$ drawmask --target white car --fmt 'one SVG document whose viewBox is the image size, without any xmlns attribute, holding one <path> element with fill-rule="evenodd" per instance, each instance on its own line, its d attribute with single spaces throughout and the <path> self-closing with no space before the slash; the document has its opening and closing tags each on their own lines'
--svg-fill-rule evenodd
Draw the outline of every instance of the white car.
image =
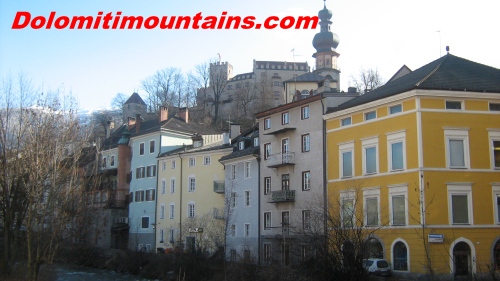
<svg viewBox="0 0 500 281">
<path fill-rule="evenodd" d="M 371 274 L 379 276 L 390 276 L 391 274 L 390 266 L 388 262 L 386 260 L 382 259 L 365 259 L 367 260 L 363 260 L 363 265 L 370 275 Z"/>
</svg>

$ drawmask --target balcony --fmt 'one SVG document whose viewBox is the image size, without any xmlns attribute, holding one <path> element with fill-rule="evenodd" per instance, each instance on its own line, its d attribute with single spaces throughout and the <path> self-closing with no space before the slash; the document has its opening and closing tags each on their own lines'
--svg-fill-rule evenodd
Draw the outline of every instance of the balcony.
<svg viewBox="0 0 500 281">
<path fill-rule="evenodd" d="M 214 181 L 214 192 L 217 193 L 224 193 L 225 191 L 225 182 L 223 181 Z"/>
<path fill-rule="evenodd" d="M 269 155 L 267 159 L 267 167 L 271 168 L 275 168 L 290 165 L 295 165 L 295 161 L 294 154 L 293 152 L 287 152 L 283 153 L 280 153 Z"/>
<path fill-rule="evenodd" d="M 268 195 L 268 203 L 272 203 L 289 202 L 294 202 L 295 200 L 295 190 L 281 190 L 277 191 L 272 191 L 270 195 Z"/>
</svg>

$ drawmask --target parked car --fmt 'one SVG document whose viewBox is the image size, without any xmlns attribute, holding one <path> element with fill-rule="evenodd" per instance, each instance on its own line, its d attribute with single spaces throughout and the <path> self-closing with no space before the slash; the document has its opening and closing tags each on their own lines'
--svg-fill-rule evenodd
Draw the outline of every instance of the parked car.
<svg viewBox="0 0 500 281">
<path fill-rule="evenodd" d="M 367 259 L 363 260 L 363 265 L 370 275 L 371 274 L 379 276 L 389 276 L 391 275 L 391 271 L 389 263 L 385 260 L 383 259 Z"/>
</svg>

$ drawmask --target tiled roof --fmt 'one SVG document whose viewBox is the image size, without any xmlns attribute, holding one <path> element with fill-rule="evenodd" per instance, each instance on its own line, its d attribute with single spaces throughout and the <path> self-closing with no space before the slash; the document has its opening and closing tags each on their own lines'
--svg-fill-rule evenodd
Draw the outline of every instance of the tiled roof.
<svg viewBox="0 0 500 281">
<path fill-rule="evenodd" d="M 434 90 L 466 91 L 473 92 L 487 92 L 500 93 L 500 69 L 495 68 L 471 61 L 449 54 L 448 54 L 412 72 L 390 82 L 368 93 L 346 102 L 335 108 L 330 109 L 329 112 L 337 111 L 360 105 L 415 89 Z"/>
<path fill-rule="evenodd" d="M 284 81 L 284 83 L 291 82 L 319 82 L 325 79 L 326 78 L 322 76 L 311 72 L 307 72 L 309 73 L 305 73 L 295 78 L 294 78 Z"/>
<path fill-rule="evenodd" d="M 159 157 L 162 157 L 180 153 L 192 153 L 201 152 L 212 151 L 229 148 L 233 147 L 229 144 L 220 144 L 220 141 L 219 143 L 205 146 L 201 147 L 195 148 L 191 145 L 179 148 L 165 152 L 159 155 Z"/>
<path fill-rule="evenodd" d="M 146 105 L 146 104 L 143 100 L 138 94 L 139 93 L 133 93 L 129 98 L 124 104 L 134 103 L 137 104 L 141 104 Z"/>
<path fill-rule="evenodd" d="M 259 153 L 259 147 L 249 147 L 243 150 L 237 150 L 228 155 L 224 156 L 220 159 L 220 161 L 224 161 L 226 160 L 233 159 L 245 156 L 252 155 L 258 155 Z"/>
</svg>

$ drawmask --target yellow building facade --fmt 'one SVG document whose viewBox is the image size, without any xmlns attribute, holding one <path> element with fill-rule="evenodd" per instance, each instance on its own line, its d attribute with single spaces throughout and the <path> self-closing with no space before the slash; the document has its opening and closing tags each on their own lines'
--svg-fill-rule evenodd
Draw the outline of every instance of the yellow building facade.
<svg viewBox="0 0 500 281">
<path fill-rule="evenodd" d="M 326 121 L 328 200 L 331 208 L 338 211 L 344 226 L 347 219 L 355 225 L 365 227 L 372 236 L 366 240 L 375 245 L 369 256 L 387 259 L 395 273 L 442 274 L 464 275 L 485 272 L 500 265 L 500 81 L 500 70 L 477 64 L 451 55 L 447 55 L 356 99 L 350 101 L 332 110 L 324 117 Z M 456 69 L 468 69 L 462 73 L 456 73 Z"/>
</svg>

